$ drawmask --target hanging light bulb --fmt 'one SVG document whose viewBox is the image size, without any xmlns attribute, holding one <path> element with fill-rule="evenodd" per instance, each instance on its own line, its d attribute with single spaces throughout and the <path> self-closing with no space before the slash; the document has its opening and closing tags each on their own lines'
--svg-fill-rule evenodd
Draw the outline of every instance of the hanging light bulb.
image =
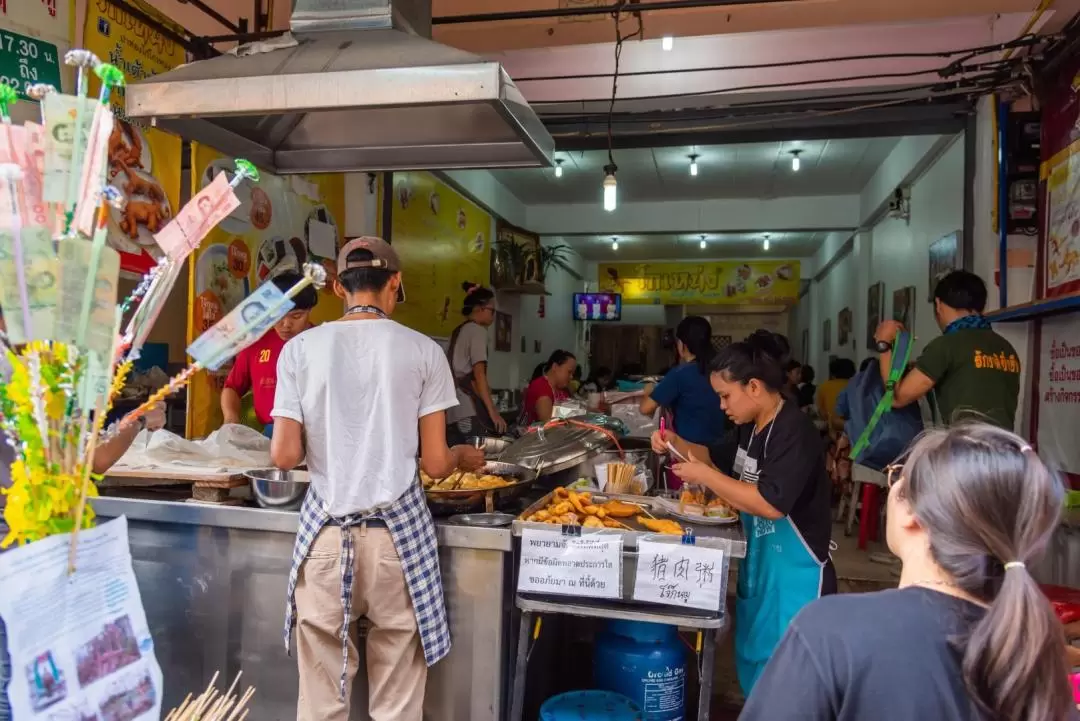
<svg viewBox="0 0 1080 721">
<path fill-rule="evenodd" d="M 617 251 L 619 246 L 617 237 L 613 237 L 612 240 L 612 245 L 611 247 L 613 251 Z"/>
<path fill-rule="evenodd" d="M 617 185 L 616 174 L 617 168 L 614 164 L 610 164 L 603 167 L 605 175 L 603 182 L 603 205 L 605 210 L 609 212 L 614 211 L 617 205 Z"/>
<path fill-rule="evenodd" d="M 763 244 L 763 249 L 764 251 L 768 251 L 770 247 L 770 245 L 769 234 L 765 234 Z"/>
<path fill-rule="evenodd" d="M 673 36 L 667 35 L 662 37 L 662 49 L 665 51 L 671 51 L 673 48 Z"/>
<path fill-rule="evenodd" d="M 561 178 L 563 174 L 563 171 L 562 167 L 563 159 L 555 159 L 556 166 L 555 169 L 554 174 L 556 178 Z"/>
<path fill-rule="evenodd" d="M 707 248 L 706 240 L 704 235 L 701 236 L 700 244 L 699 244 L 701 249 L 703 250 Z"/>
<path fill-rule="evenodd" d="M 690 163 L 689 168 L 689 172 L 691 176 L 698 176 L 698 165 L 696 161 L 697 157 L 700 157 L 696 154 L 689 155 Z"/>
<path fill-rule="evenodd" d="M 800 170 L 801 164 L 799 156 L 803 150 L 792 150 L 790 152 L 792 156 L 792 171 L 797 172 Z"/>
</svg>

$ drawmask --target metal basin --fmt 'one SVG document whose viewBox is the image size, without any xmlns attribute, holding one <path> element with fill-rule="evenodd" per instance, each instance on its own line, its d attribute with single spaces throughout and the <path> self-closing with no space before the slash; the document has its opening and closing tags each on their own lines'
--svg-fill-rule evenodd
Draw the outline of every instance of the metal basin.
<svg viewBox="0 0 1080 721">
<path fill-rule="evenodd" d="M 259 505 L 265 508 L 284 510 L 296 510 L 301 506 L 309 484 L 309 471 L 298 470 L 286 471 L 275 468 L 251 470 L 243 474 L 250 480 L 252 492 Z"/>
</svg>

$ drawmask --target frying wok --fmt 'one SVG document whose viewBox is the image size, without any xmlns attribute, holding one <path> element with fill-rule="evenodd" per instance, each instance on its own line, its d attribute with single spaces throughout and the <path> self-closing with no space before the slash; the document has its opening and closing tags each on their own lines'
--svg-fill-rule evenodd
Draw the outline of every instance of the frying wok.
<svg viewBox="0 0 1080 721">
<path fill-rule="evenodd" d="M 524 492 L 537 478 L 534 470 L 518 465 L 490 460 L 484 467 L 475 472 L 479 475 L 494 475 L 518 480 L 514 484 L 493 489 L 437 490 L 425 489 L 428 504 L 433 513 L 441 514 L 446 513 L 456 514 L 481 509 L 488 513 L 505 506 Z"/>
</svg>

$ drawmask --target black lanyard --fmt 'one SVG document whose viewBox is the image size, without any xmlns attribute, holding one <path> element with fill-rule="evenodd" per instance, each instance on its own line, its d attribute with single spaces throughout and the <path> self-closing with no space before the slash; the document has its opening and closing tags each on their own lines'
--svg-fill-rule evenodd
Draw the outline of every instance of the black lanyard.
<svg viewBox="0 0 1080 721">
<path fill-rule="evenodd" d="M 353 314 L 365 313 L 374 315 L 381 319 L 388 319 L 389 317 L 384 311 L 379 308 L 374 306 L 361 304 L 348 308 L 345 313 L 346 316 Z"/>
</svg>

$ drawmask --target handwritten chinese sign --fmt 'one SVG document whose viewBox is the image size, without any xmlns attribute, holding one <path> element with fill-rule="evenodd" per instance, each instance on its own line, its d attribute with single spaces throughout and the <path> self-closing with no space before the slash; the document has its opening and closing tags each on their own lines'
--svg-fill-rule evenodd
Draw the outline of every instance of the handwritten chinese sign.
<svg viewBox="0 0 1080 721">
<path fill-rule="evenodd" d="M 634 600 L 715 611 L 719 611 L 726 582 L 723 566 L 723 550 L 688 545 L 642 540 L 638 542 L 638 562 L 633 595 Z"/>
<path fill-rule="evenodd" d="M 526 592 L 600 598 L 621 598 L 622 538 L 616 535 L 588 534 L 581 536 L 565 536 L 553 531 L 527 529 L 523 531 L 518 583 L 518 591 Z"/>
<path fill-rule="evenodd" d="M 61 76 L 59 52 L 56 45 L 34 38 L 0 29 L 0 81 L 13 87 L 21 98 L 28 99 L 25 91 L 28 86 L 37 83 L 45 83 L 59 89 L 61 85 Z"/>
</svg>

